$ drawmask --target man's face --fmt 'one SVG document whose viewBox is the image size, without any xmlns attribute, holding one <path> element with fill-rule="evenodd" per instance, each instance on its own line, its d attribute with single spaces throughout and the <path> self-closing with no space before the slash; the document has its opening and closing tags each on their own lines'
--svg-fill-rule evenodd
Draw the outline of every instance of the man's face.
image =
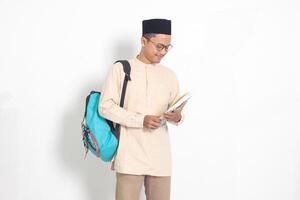
<svg viewBox="0 0 300 200">
<path fill-rule="evenodd" d="M 149 38 L 142 37 L 141 39 L 142 45 L 142 49 L 145 56 L 151 63 L 159 63 L 164 56 L 165 56 L 168 51 L 168 47 L 170 49 L 171 36 L 169 35 L 161 34 L 157 34 L 153 37 Z"/>
</svg>

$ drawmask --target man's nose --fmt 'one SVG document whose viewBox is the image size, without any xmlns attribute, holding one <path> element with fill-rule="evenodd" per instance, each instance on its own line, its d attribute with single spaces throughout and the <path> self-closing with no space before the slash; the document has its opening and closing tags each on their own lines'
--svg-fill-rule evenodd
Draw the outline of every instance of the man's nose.
<svg viewBox="0 0 300 200">
<path fill-rule="evenodd" d="M 164 56 L 167 52 L 168 51 L 164 48 L 163 48 L 160 53 L 161 53 L 162 56 Z"/>
</svg>

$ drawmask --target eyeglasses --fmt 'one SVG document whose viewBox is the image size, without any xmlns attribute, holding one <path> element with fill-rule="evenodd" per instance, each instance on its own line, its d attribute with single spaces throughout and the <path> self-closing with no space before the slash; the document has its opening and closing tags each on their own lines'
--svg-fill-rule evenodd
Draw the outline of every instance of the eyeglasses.
<svg viewBox="0 0 300 200">
<path fill-rule="evenodd" d="M 159 51 L 163 51 L 161 50 L 165 49 L 167 53 L 170 49 L 172 49 L 173 46 L 171 44 L 167 45 L 161 44 L 162 43 L 157 43 L 150 40 L 152 39 L 145 37 L 147 40 L 154 44 L 155 48 Z"/>
</svg>

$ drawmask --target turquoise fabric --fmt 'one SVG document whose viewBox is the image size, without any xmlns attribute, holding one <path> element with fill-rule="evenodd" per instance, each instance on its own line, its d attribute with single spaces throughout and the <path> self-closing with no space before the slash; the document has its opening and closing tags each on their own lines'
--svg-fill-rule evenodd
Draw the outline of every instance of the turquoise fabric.
<svg viewBox="0 0 300 200">
<path fill-rule="evenodd" d="M 101 116 L 98 111 L 98 106 L 101 93 L 99 92 L 95 92 L 90 94 L 89 101 L 87 102 L 86 121 L 86 126 L 89 130 L 87 136 L 84 140 L 85 145 L 88 145 L 88 149 L 95 155 L 96 155 L 96 145 L 91 135 L 92 133 L 98 145 L 100 151 L 99 156 L 103 161 L 107 162 L 111 161 L 115 154 L 118 146 L 118 141 L 107 122 L 106 119 Z"/>
</svg>

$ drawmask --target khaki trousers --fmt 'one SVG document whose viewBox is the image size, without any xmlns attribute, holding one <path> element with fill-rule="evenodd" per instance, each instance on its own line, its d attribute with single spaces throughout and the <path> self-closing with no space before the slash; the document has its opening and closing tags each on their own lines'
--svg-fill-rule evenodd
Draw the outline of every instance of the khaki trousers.
<svg viewBox="0 0 300 200">
<path fill-rule="evenodd" d="M 117 184 L 116 185 L 116 200 L 139 200 L 140 193 L 143 183 L 145 188 L 145 192 L 147 200 L 170 200 L 170 196 L 171 178 L 170 176 L 166 176 L 160 177 L 160 176 L 138 175 L 132 175 L 128 174 L 116 173 Z"/>
</svg>

